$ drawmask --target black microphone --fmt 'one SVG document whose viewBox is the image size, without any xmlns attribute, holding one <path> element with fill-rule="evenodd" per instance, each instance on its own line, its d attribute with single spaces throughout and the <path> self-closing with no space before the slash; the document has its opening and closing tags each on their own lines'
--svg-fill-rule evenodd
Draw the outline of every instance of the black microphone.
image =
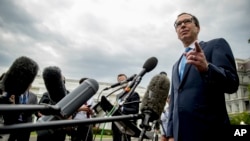
<svg viewBox="0 0 250 141">
<path fill-rule="evenodd" d="M 32 59 L 25 56 L 20 56 L 22 57 L 17 58 L 12 64 L 9 69 L 5 74 L 1 82 L 1 86 L 4 91 L 10 96 L 11 95 L 15 95 L 16 97 L 16 98 L 25 92 L 34 80 L 36 76 L 39 69 L 39 67 L 37 63 L 33 60 Z M 18 103 L 19 103 L 19 101 L 15 101 Z"/>
<path fill-rule="evenodd" d="M 133 80 L 136 76 L 136 74 L 133 75 L 127 79 L 123 81 L 119 82 L 118 82 L 114 84 L 109 87 L 104 88 L 104 90 L 107 90 L 118 86 L 121 85 L 128 83 L 128 82 Z"/>
<path fill-rule="evenodd" d="M 166 99 L 167 99 L 170 87 L 170 82 L 168 78 L 164 75 L 162 75 L 158 74 L 152 78 L 148 86 L 145 94 L 142 100 L 141 108 L 141 112 L 143 116 L 141 125 L 139 126 L 142 128 L 149 131 L 151 129 L 148 123 L 159 119 L 166 103 Z"/>
<path fill-rule="evenodd" d="M 134 91 L 135 87 L 140 83 L 141 79 L 145 74 L 145 73 L 149 72 L 155 68 L 158 62 L 157 58 L 155 57 L 149 57 L 151 58 L 147 59 L 143 66 L 143 69 L 133 80 L 125 89 L 123 93 L 119 98 L 121 98 L 125 96 L 125 95 L 129 95 L 130 93 Z M 132 91 L 131 89 L 132 87 Z"/>
<path fill-rule="evenodd" d="M 48 66 L 50 67 L 46 67 L 43 72 L 43 78 L 45 85 L 46 88 L 48 92 L 50 100 L 52 101 L 52 104 L 56 104 L 58 102 L 64 97 L 65 97 L 67 93 L 64 82 L 63 83 L 63 78 L 60 67 L 55 66 Z"/>
<path fill-rule="evenodd" d="M 158 62 L 157 58 L 155 57 L 149 57 L 151 58 L 147 59 L 143 66 L 143 70 L 137 75 L 137 78 L 140 77 L 144 76 L 145 73 L 149 72 L 155 68 Z"/>
</svg>

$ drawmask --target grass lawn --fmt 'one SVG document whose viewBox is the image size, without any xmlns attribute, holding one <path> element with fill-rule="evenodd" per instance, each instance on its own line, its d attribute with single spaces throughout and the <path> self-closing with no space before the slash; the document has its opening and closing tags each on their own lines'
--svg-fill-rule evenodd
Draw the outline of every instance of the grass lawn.
<svg viewBox="0 0 250 141">
<path fill-rule="evenodd" d="M 103 135 L 102 138 L 112 138 L 112 135 Z M 33 131 L 32 133 L 31 131 L 31 136 L 36 136 L 37 135 L 35 131 Z M 96 138 L 101 138 L 101 135 L 96 135 L 95 139 Z M 94 134 L 93 136 L 95 136 Z"/>
</svg>

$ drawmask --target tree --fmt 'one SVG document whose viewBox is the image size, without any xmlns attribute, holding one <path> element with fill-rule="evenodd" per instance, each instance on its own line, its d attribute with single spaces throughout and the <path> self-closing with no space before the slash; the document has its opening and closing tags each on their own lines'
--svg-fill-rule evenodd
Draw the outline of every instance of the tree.
<svg viewBox="0 0 250 141">
<path fill-rule="evenodd" d="M 244 121 L 244 123 L 249 125 L 250 123 L 250 116 L 248 112 L 242 112 L 242 113 L 231 115 L 230 116 L 230 123 L 233 125 L 239 125 L 241 121 Z"/>
</svg>

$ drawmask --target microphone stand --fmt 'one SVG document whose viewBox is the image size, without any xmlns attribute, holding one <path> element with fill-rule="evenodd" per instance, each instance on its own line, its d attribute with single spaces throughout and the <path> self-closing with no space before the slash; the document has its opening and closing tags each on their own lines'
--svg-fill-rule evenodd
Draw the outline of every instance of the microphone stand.
<svg viewBox="0 0 250 141">
<path fill-rule="evenodd" d="M 28 112 L 26 113 L 34 113 L 38 111 L 42 113 L 44 115 L 49 115 L 53 114 L 55 115 L 59 115 L 61 111 L 61 108 L 59 106 L 47 104 L 14 104 L 16 105 L 12 104 L 0 104 L 0 113 L 3 114 L 8 114 L 12 112 L 16 112 L 20 113 L 24 112 L 24 113 Z"/>
<path fill-rule="evenodd" d="M 143 138 L 146 132 L 146 130 L 147 129 L 143 128 L 139 137 L 138 141 L 143 141 Z"/>
<path fill-rule="evenodd" d="M 97 118 L 82 120 L 58 120 L 46 122 L 34 123 L 24 123 L 8 125 L 0 126 L 0 133 L 3 134 L 17 132 L 23 130 L 31 131 L 47 129 L 55 129 L 63 127 L 73 126 L 80 125 L 87 125 L 96 123 L 100 123 L 117 121 L 121 121 L 132 120 L 141 119 L 142 116 L 139 114 L 131 114 L 129 115 L 115 116 L 109 117 L 105 117 Z"/>
<path fill-rule="evenodd" d="M 110 96 L 112 94 L 125 87 L 119 87 L 119 88 L 113 91 L 104 97 L 106 97 L 106 98 Z"/>
<path fill-rule="evenodd" d="M 122 106 L 125 102 L 128 97 L 133 93 L 140 82 L 142 77 L 140 76 L 139 76 L 135 78 L 134 81 L 125 89 L 128 89 L 129 93 L 128 91 L 127 95 L 125 90 L 124 94 L 119 98 L 124 99 L 122 100 L 124 101 L 120 102 L 120 106 Z M 122 98 L 123 97 L 125 98 Z"/>
<path fill-rule="evenodd" d="M 125 96 L 124 100 L 120 103 L 120 106 L 124 105 L 127 98 L 134 92 L 136 87 L 137 87 L 140 82 L 142 77 L 140 76 L 139 76 L 135 78 L 135 82 L 134 80 L 128 88 L 130 89 L 130 90 L 128 94 L 126 96 L 126 93 L 124 94 Z M 139 141 L 142 141 L 145 136 L 146 131 L 147 129 L 146 128 L 142 128 L 142 130 L 139 136 Z M 121 97 L 122 99 L 122 96 Z"/>
<path fill-rule="evenodd" d="M 95 113 L 97 114 L 101 111 L 98 111 L 98 107 L 100 104 L 99 98 L 100 94 L 99 94 L 97 99 L 97 103 L 91 108 L 94 109 Z M 123 88 L 124 87 L 119 87 L 119 88 L 113 91 L 104 97 L 106 97 L 106 98 L 110 96 L 110 95 Z"/>
</svg>

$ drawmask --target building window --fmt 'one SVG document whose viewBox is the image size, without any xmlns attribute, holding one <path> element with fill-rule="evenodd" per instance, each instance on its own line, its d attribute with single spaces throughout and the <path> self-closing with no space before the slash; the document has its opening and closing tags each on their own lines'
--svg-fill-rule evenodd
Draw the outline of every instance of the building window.
<svg viewBox="0 0 250 141">
<path fill-rule="evenodd" d="M 236 99 L 237 98 L 236 95 L 238 93 L 235 93 L 230 95 L 230 99 Z"/>
<path fill-rule="evenodd" d="M 235 104 L 235 112 L 237 112 L 238 114 L 239 110 L 239 104 Z"/>
<path fill-rule="evenodd" d="M 233 107 L 229 104 L 228 103 L 227 108 L 228 113 L 231 113 L 232 112 L 232 108 L 230 107 Z"/>
<path fill-rule="evenodd" d="M 247 88 L 243 88 L 243 97 L 248 97 L 248 93 Z"/>
<path fill-rule="evenodd" d="M 245 101 L 245 105 L 246 109 L 244 110 L 249 111 L 250 111 L 250 108 L 249 101 Z"/>
</svg>

